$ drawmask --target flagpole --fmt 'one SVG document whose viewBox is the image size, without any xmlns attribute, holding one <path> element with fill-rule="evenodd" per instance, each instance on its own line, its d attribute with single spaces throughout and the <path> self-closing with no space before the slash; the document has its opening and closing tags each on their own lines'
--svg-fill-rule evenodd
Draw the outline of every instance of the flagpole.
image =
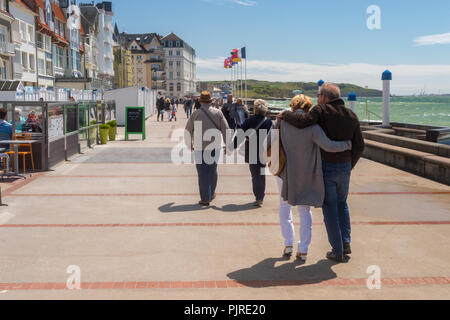
<svg viewBox="0 0 450 320">
<path fill-rule="evenodd" d="M 246 45 L 244 46 L 245 50 L 245 102 L 246 106 L 248 102 L 248 98 L 247 83 L 247 52 Z"/>
<path fill-rule="evenodd" d="M 241 70 L 240 68 L 241 74 L 241 98 L 244 98 L 244 92 L 243 83 L 244 85 L 243 76 L 243 71 L 242 60 L 241 62 Z"/>
</svg>

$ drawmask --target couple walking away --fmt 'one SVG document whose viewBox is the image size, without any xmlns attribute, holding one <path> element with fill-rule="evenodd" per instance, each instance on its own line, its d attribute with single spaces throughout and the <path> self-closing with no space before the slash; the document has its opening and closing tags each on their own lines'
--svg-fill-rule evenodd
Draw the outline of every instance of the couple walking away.
<svg viewBox="0 0 450 320">
<path fill-rule="evenodd" d="M 332 250 L 327 254 L 327 258 L 339 262 L 346 262 L 351 251 L 351 231 L 350 216 L 347 201 L 351 172 L 360 158 L 364 149 L 364 142 L 357 117 L 350 109 L 346 108 L 339 89 L 336 85 L 328 83 L 323 85 L 318 96 L 318 105 L 311 109 L 313 105 L 310 99 L 304 95 L 296 96 L 291 102 L 292 111 L 278 115 L 275 127 L 280 129 L 280 139 L 286 155 L 286 163 L 277 180 L 280 191 L 280 201 L 279 214 L 282 233 L 285 240 L 284 255 L 291 256 L 294 250 L 295 234 L 291 208 L 297 206 L 301 224 L 297 257 L 303 261 L 307 258 L 312 236 L 312 215 L 310 207 L 322 207 L 325 224 Z M 202 142 L 201 148 L 196 148 L 195 155 L 201 199 L 200 205 L 207 206 L 214 200 L 217 183 L 217 163 L 220 150 L 205 150 L 210 142 Z M 209 129 L 219 129 L 225 142 L 228 124 L 223 113 L 211 106 L 211 95 L 207 92 L 203 92 L 200 101 L 202 107 L 190 118 L 186 127 L 186 142 L 193 151 L 194 121 L 202 122 L 202 135 Z M 259 140 L 260 135 L 258 131 L 273 128 L 271 121 L 266 119 L 268 108 L 265 100 L 256 100 L 255 105 L 255 115 L 244 121 L 241 127 L 244 131 L 255 129 Z M 250 171 L 252 175 L 253 189 L 256 199 L 255 205 L 262 206 L 266 186 L 265 163 L 258 158 L 257 166 L 250 164 Z M 206 152 L 212 155 L 213 160 L 207 163 L 202 159 Z M 249 149 L 246 144 L 246 161 L 249 162 Z M 258 140 L 258 156 L 261 144 Z M 268 146 L 273 138 L 269 137 Z"/>
<path fill-rule="evenodd" d="M 294 227 L 289 206 L 298 206 L 301 223 L 297 257 L 305 262 L 308 252 L 308 248 L 311 242 L 312 221 L 309 206 L 322 207 L 324 221 L 332 251 L 327 253 L 327 258 L 339 262 L 346 262 L 351 252 L 351 226 L 349 208 L 347 202 L 351 172 L 359 160 L 364 150 L 364 142 L 358 118 L 355 113 L 346 107 L 339 88 L 335 84 L 327 83 L 322 86 L 318 96 L 318 105 L 311 110 L 312 103 L 309 98 L 301 95 L 293 99 L 291 106 L 293 110 L 278 115 L 277 119 L 280 123 L 280 129 L 281 140 L 286 153 L 286 165 L 280 176 L 279 184 L 281 189 L 280 220 L 286 247 L 284 252 L 287 256 L 292 254 L 294 238 Z"/>
</svg>

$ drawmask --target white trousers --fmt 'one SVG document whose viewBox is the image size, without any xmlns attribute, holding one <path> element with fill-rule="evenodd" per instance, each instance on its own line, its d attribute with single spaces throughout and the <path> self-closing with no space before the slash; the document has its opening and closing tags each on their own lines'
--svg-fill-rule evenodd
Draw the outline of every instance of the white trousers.
<svg viewBox="0 0 450 320">
<path fill-rule="evenodd" d="M 280 205 L 279 209 L 280 223 L 283 236 L 285 240 L 285 247 L 293 247 L 295 240 L 295 227 L 293 222 L 292 211 L 292 206 L 288 202 L 283 200 L 281 194 L 283 183 L 282 178 L 276 177 L 280 192 Z M 307 254 L 311 243 L 312 235 L 312 214 L 311 210 L 309 206 L 299 206 L 297 207 L 300 218 L 300 240 L 298 244 L 298 251 L 303 254 Z"/>
</svg>

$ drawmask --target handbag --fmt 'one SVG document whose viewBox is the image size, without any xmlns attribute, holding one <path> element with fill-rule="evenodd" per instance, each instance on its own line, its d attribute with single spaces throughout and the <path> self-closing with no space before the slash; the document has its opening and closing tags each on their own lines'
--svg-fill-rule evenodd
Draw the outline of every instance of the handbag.
<svg viewBox="0 0 450 320">
<path fill-rule="evenodd" d="M 278 129 L 280 134 L 279 135 L 277 141 L 273 142 L 268 148 L 267 153 L 268 158 L 269 156 L 269 160 L 268 165 L 270 173 L 274 176 L 280 177 L 280 176 L 284 169 L 286 165 L 287 160 L 285 151 L 282 144 L 281 133 L 281 121 L 278 122 L 277 129 Z M 272 151 L 274 144 L 278 144 L 279 148 L 278 160 L 277 158 L 273 159 L 272 156 Z"/>
</svg>

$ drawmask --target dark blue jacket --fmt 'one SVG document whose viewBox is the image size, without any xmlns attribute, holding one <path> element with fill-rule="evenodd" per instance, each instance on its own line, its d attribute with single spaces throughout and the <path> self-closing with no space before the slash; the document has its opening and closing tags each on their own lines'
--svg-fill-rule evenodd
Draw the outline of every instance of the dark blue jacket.
<svg viewBox="0 0 450 320">
<path fill-rule="evenodd" d="M 255 115 L 245 120 L 241 128 L 244 132 L 250 129 L 256 129 L 261 122 L 262 122 L 265 117 L 266 121 L 262 125 L 256 132 L 257 136 L 258 146 L 258 163 L 261 167 L 266 165 L 259 160 L 260 151 L 260 147 L 263 142 L 260 139 L 260 131 L 265 129 L 267 133 L 266 136 L 268 135 L 273 126 L 272 120 L 261 115 Z M 248 164 L 250 159 L 249 152 L 249 140 L 250 139 L 246 138 L 245 153 L 245 160 Z"/>
</svg>

